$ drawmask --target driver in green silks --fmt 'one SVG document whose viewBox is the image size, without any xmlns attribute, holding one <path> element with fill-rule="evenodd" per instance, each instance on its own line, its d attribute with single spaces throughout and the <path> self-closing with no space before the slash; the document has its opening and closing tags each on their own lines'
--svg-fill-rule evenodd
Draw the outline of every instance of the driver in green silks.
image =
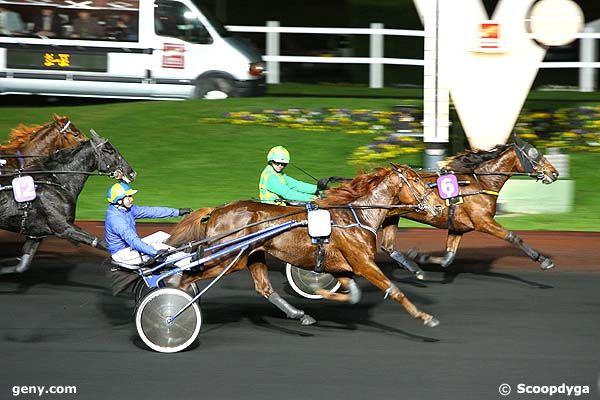
<svg viewBox="0 0 600 400">
<path fill-rule="evenodd" d="M 290 155 L 287 149 L 282 146 L 276 146 L 269 150 L 267 157 L 268 164 L 261 173 L 259 184 L 259 197 L 261 202 L 281 205 L 285 205 L 285 200 L 309 202 L 315 200 L 318 192 L 317 185 L 303 182 L 290 177 L 283 172 L 285 168 L 290 162 Z"/>
</svg>

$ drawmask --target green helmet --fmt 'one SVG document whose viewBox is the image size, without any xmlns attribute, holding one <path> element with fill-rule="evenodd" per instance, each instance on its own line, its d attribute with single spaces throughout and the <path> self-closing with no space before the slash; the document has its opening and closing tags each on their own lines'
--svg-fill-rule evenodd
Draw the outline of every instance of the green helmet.
<svg viewBox="0 0 600 400">
<path fill-rule="evenodd" d="M 282 146 L 277 146 L 270 149 L 267 156 L 267 161 L 270 162 L 272 161 L 280 163 L 286 163 L 286 164 L 290 163 L 290 155 L 287 149 L 286 149 Z"/>
<path fill-rule="evenodd" d="M 133 189 L 128 185 L 124 183 L 120 182 L 116 183 L 109 188 L 107 192 L 107 201 L 110 203 L 115 203 L 119 200 L 123 199 L 124 197 L 133 195 L 138 191 Z"/>
</svg>

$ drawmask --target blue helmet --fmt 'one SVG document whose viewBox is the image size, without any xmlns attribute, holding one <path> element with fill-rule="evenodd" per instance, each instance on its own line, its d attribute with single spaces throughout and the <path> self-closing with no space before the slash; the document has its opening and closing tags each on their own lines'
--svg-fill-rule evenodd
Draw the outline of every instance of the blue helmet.
<svg viewBox="0 0 600 400">
<path fill-rule="evenodd" d="M 115 203 L 120 200 L 126 197 L 137 193 L 137 190 L 132 189 L 127 183 L 119 182 L 114 184 L 108 189 L 106 197 L 109 203 Z"/>
</svg>

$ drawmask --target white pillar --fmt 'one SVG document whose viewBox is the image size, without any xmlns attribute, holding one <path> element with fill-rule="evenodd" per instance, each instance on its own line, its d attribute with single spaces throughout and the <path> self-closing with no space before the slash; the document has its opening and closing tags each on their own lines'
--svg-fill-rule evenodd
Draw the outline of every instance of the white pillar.
<svg viewBox="0 0 600 400">
<path fill-rule="evenodd" d="M 592 92 L 595 90 L 596 82 L 596 70 L 591 67 L 583 67 L 579 69 L 579 92 Z M 586 38 L 588 37 L 580 39 L 580 45 L 579 56 L 580 62 L 596 62 L 596 43 L 594 38 Z M 596 30 L 589 26 L 584 29 L 584 33 L 592 33 Z"/>
<path fill-rule="evenodd" d="M 266 56 L 280 56 L 280 32 L 266 32 Z M 266 82 L 270 84 L 280 84 L 279 61 L 267 61 L 266 65 L 267 71 L 266 78 Z M 267 21 L 267 27 L 279 27 L 280 25 L 279 21 Z"/>
<path fill-rule="evenodd" d="M 379 33 L 370 33 L 370 58 L 383 58 L 384 50 L 384 44 L 383 35 Z M 379 63 L 372 63 L 370 66 L 370 75 L 369 88 L 383 88 L 383 64 Z M 383 29 L 384 25 L 381 23 L 371 23 L 370 26 L 371 29 Z"/>
<path fill-rule="evenodd" d="M 422 12 L 424 27 L 424 116 L 423 120 L 424 140 L 427 145 L 425 152 L 425 169 L 437 169 L 436 162 L 445 158 L 446 154 L 445 150 L 449 135 L 449 88 L 447 80 L 447 68 L 441 68 L 445 52 L 440 46 L 440 7 L 439 0 L 428 0 L 421 3 L 420 11 Z"/>
</svg>

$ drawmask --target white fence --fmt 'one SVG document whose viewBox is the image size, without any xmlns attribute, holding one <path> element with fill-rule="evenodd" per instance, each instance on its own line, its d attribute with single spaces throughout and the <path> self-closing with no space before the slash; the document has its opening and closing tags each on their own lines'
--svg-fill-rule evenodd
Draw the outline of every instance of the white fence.
<svg viewBox="0 0 600 400">
<path fill-rule="evenodd" d="M 369 28 L 325 28 L 303 27 L 281 27 L 278 21 L 268 21 L 266 26 L 226 26 L 231 32 L 266 33 L 266 53 L 263 57 L 267 64 L 267 83 L 280 84 L 279 64 L 283 62 L 290 63 L 330 63 L 353 64 L 370 64 L 370 74 L 369 87 L 374 88 L 383 88 L 383 65 L 402 65 L 424 67 L 424 59 L 384 58 L 384 36 L 424 37 L 424 31 L 414 30 L 385 29 L 381 23 L 371 23 Z M 369 57 L 334 57 L 292 56 L 280 55 L 280 37 L 281 33 L 306 34 L 335 34 L 370 35 Z M 595 87 L 595 69 L 600 69 L 600 63 L 596 59 L 594 40 L 600 39 L 600 33 L 591 32 L 587 30 L 577 36 L 581 40 L 580 62 L 542 62 L 539 68 L 580 68 L 580 76 L 585 78 L 580 80 L 580 91 L 593 91 Z"/>
</svg>

